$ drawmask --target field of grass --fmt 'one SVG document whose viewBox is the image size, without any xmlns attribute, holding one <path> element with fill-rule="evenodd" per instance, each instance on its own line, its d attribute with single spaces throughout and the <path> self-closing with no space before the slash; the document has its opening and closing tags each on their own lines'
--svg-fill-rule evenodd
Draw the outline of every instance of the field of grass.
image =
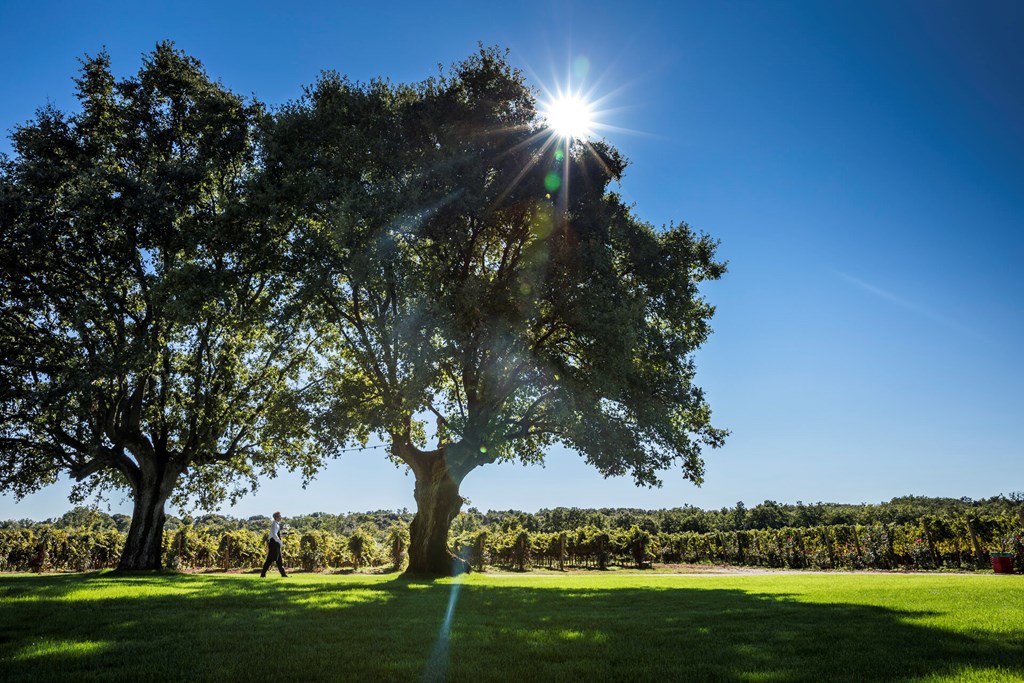
<svg viewBox="0 0 1024 683">
<path fill-rule="evenodd" d="M 120 575 L 102 573 L 52 576 L 0 575 L 0 681 L 329 681 L 333 680 L 574 681 L 1024 681 L 1024 581 L 1021 576 L 963 575 L 801 574 L 657 576 L 649 574 L 477 575 L 426 583 L 388 576 L 298 574 L 285 579 L 252 575 Z"/>
</svg>

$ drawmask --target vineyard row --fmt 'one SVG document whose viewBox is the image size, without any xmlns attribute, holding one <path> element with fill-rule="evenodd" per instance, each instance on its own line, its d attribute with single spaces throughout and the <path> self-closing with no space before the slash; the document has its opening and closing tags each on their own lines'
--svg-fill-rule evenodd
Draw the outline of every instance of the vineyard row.
<svg viewBox="0 0 1024 683">
<path fill-rule="evenodd" d="M 907 524 L 837 525 L 813 527 L 709 532 L 653 533 L 637 527 L 607 530 L 588 525 L 569 531 L 546 533 L 514 528 L 488 527 L 451 536 L 451 548 L 479 571 L 491 567 L 512 569 L 629 566 L 708 563 L 780 568 L 819 569 L 974 569 L 988 566 L 992 552 L 1013 553 L 1018 572 L 1024 565 L 1024 518 L 1006 514 L 988 517 L 961 515 L 950 517 L 929 516 Z M 115 529 L 97 530 L 43 526 L 35 528 L 0 529 L 0 571 L 86 571 L 116 567 L 126 536 Z M 402 566 L 408 544 L 408 529 L 396 525 L 383 532 L 358 528 L 350 535 L 318 530 L 285 534 L 283 552 L 287 565 L 309 571 L 343 568 Z M 267 536 L 244 528 L 220 533 L 185 525 L 164 534 L 164 565 L 176 569 L 253 569 L 263 564 Z"/>
</svg>

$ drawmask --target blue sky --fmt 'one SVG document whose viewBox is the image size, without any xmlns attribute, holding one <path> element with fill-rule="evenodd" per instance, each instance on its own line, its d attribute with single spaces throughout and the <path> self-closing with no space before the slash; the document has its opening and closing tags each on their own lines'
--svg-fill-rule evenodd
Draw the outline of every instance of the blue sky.
<svg viewBox="0 0 1024 683">
<path fill-rule="evenodd" d="M 77 57 L 106 47 L 119 74 L 133 73 L 158 40 L 172 39 L 232 89 L 275 105 L 294 98 L 326 68 L 360 79 L 420 80 L 473 52 L 478 42 L 503 45 L 537 87 L 563 86 L 575 60 L 584 56 L 590 67 L 580 85 L 602 99 L 604 135 L 632 161 L 620 191 L 654 225 L 681 220 L 720 238 L 731 272 L 705 290 L 717 309 L 714 336 L 698 356 L 699 372 L 719 425 L 733 430 L 725 448 L 706 453 L 706 482 L 699 490 L 669 471 L 662 489 L 639 489 L 626 479 L 603 480 L 574 454 L 555 448 L 546 467 L 490 466 L 470 474 L 461 490 L 477 508 L 534 510 L 552 506 L 720 507 L 744 500 L 875 502 L 906 494 L 982 497 L 1024 489 L 1024 43 L 1024 5 L 1013 2 L 582 3 L 557 1 L 540 3 L 261 3 L 99 3 L 0 3 L 0 128 L 7 132 L 47 102 L 70 110 Z M 296 477 L 283 474 L 227 512 L 237 515 L 414 507 L 411 479 L 382 458 L 379 450 L 344 454 L 304 491 Z M 18 502 L 0 496 L 0 518 L 54 516 L 68 508 L 65 484 Z"/>
</svg>

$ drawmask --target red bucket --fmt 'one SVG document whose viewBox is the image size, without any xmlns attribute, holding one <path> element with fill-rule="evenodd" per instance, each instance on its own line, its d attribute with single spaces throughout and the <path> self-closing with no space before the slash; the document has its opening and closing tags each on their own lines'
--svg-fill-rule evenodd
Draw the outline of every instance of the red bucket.
<svg viewBox="0 0 1024 683">
<path fill-rule="evenodd" d="M 1012 574 L 1013 572 L 1014 559 L 1012 554 L 1006 553 L 993 553 L 991 556 L 991 560 L 994 573 Z"/>
</svg>

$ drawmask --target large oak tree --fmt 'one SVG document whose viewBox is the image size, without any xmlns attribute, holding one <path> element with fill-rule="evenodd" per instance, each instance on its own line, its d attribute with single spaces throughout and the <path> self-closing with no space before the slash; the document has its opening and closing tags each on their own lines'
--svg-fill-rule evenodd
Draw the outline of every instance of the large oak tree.
<svg viewBox="0 0 1024 683">
<path fill-rule="evenodd" d="M 308 300 L 316 305 L 332 407 L 327 428 L 339 437 L 376 435 L 390 442 L 390 456 L 414 472 L 417 512 L 411 528 L 410 572 L 446 575 L 458 566 L 447 545 L 449 525 L 461 507 L 460 485 L 471 470 L 498 461 L 540 462 L 555 442 L 575 450 L 606 476 L 631 475 L 639 485 L 659 485 L 659 473 L 677 464 L 686 479 L 702 482 L 702 446 L 719 447 L 726 433 L 710 424 L 710 408 L 695 381 L 694 351 L 707 339 L 713 309 L 702 297 L 699 283 L 721 277 L 725 265 L 715 260 L 716 242 L 681 223 L 658 229 L 641 221 L 613 190 L 627 163 L 607 143 L 560 139 L 539 118 L 535 96 L 499 50 L 484 49 L 440 76 L 417 85 L 356 84 L 329 72 L 298 102 L 281 112 L 267 149 L 265 188 L 283 228 L 294 236 L 293 269 Z M 436 423 L 436 433 L 428 440 L 428 423 Z"/>
<path fill-rule="evenodd" d="M 166 500 L 193 496 L 205 507 L 256 484 L 259 471 L 270 471 L 282 461 L 307 468 L 313 461 L 302 387 L 309 358 L 302 317 L 286 307 L 292 299 L 278 260 L 286 237 L 272 233 L 246 198 L 258 168 L 257 133 L 265 115 L 259 104 L 246 101 L 210 79 L 197 61 L 162 43 L 147 57 L 136 77 L 115 80 L 106 54 L 85 59 L 76 85 L 81 111 L 69 115 L 48 107 L 12 134 L 14 157 L 4 160 L 0 174 L 0 430 L 0 487 L 22 496 L 68 473 L 79 482 L 78 495 L 109 487 L 128 489 L 135 505 L 120 568 L 159 569 Z"/>
</svg>

